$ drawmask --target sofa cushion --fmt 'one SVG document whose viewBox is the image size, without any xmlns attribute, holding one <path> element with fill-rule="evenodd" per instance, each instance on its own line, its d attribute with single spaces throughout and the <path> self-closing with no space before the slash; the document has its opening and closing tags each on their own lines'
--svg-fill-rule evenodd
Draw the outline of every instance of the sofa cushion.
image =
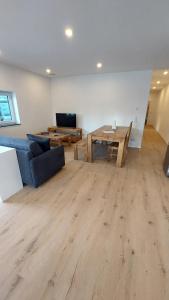
<svg viewBox="0 0 169 300">
<path fill-rule="evenodd" d="M 37 143 L 38 143 L 38 144 L 41 148 L 43 151 L 44 152 L 48 151 L 49 149 L 50 151 L 50 139 L 45 137 L 40 137 L 35 135 L 29 134 L 27 134 L 28 139 Z"/>
</svg>

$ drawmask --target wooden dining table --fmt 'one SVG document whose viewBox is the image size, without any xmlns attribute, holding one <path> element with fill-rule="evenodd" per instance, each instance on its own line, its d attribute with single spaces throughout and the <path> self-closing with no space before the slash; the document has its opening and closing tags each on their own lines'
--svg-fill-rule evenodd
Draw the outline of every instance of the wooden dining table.
<svg viewBox="0 0 169 300">
<path fill-rule="evenodd" d="M 120 143 L 119 144 L 118 148 L 117 159 L 116 163 L 117 167 L 122 167 L 125 144 L 126 139 L 128 131 L 129 131 L 129 127 L 118 126 L 115 131 L 111 128 L 113 127 L 109 125 L 105 125 L 88 134 L 87 138 L 88 158 L 88 162 L 92 162 L 93 160 L 93 142 L 96 141 L 116 142 Z"/>
</svg>

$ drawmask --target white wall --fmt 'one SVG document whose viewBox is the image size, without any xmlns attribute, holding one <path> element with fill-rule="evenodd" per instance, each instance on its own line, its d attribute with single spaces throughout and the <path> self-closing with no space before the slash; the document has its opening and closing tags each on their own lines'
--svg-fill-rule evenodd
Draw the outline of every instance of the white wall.
<svg viewBox="0 0 169 300">
<path fill-rule="evenodd" d="M 61 78 L 59 79 L 56 78 L 52 79 L 51 88 L 52 100 L 53 124 L 55 124 L 55 112 L 68 112 L 77 113 L 78 117 L 78 126 L 83 128 L 85 133 L 89 132 L 105 124 L 112 124 L 115 119 L 118 125 L 129 125 L 129 121 L 134 121 L 134 127 L 132 134 L 131 146 L 136 147 L 141 147 L 142 136 L 149 93 L 151 77 L 151 71 L 141 71 L 137 72 L 131 72 L 107 74 L 93 75 Z"/>
<path fill-rule="evenodd" d="M 55 112 L 75 112 L 78 116 L 78 126 L 83 128 L 85 134 L 104 124 L 112 124 L 116 119 L 117 125 L 128 125 L 132 119 L 134 122 L 134 128 L 132 134 L 131 146 L 136 147 L 140 147 L 141 143 L 148 97 L 151 77 L 151 71 L 128 72 L 122 73 L 90 75 L 52 79 L 51 84 L 49 79 L 31 73 L 5 64 L 0 63 L 0 90 L 7 91 L 12 91 L 16 93 L 21 122 L 21 126 L 16 126 L 0 128 L 0 134 L 16 136 L 23 136 L 29 132 L 35 132 L 41 130 L 46 130 L 52 123 L 55 124 Z"/>
<path fill-rule="evenodd" d="M 155 99 L 152 99 L 154 119 L 153 124 L 154 127 L 159 133 L 168 145 L 169 141 L 169 85 L 161 91 L 157 96 Z"/>
<path fill-rule="evenodd" d="M 36 75 L 30 72 L 24 71 L 20 69 L 4 64 L 0 63 L 0 90 L 5 91 L 11 91 L 16 93 L 17 101 L 20 115 L 21 125 L 19 126 L 13 126 L 2 128 L 0 128 L 0 135 L 24 136 L 26 133 L 39 131 L 40 130 L 46 130 L 48 126 L 52 124 L 51 108 L 50 85 L 50 80 L 41 76 Z"/>
</svg>

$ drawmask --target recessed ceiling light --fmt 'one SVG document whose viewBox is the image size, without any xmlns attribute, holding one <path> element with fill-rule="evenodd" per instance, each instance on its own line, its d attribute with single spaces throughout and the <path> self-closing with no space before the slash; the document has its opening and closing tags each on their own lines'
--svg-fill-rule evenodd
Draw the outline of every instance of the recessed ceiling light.
<svg viewBox="0 0 169 300">
<path fill-rule="evenodd" d="M 46 71 L 47 74 L 50 74 L 51 73 L 51 69 L 47 68 Z"/>
<path fill-rule="evenodd" d="M 157 88 L 155 86 L 151 89 L 155 90 Z"/>
<path fill-rule="evenodd" d="M 73 32 L 72 28 L 68 27 L 65 29 L 65 34 L 68 38 L 72 38 L 73 36 Z"/>
<path fill-rule="evenodd" d="M 157 81 L 157 84 L 160 84 L 160 81 Z"/>
<path fill-rule="evenodd" d="M 102 63 L 100 62 L 97 63 L 97 68 L 102 68 Z"/>
<path fill-rule="evenodd" d="M 168 73 L 167 69 L 166 71 L 163 72 L 164 75 L 167 75 Z"/>
</svg>

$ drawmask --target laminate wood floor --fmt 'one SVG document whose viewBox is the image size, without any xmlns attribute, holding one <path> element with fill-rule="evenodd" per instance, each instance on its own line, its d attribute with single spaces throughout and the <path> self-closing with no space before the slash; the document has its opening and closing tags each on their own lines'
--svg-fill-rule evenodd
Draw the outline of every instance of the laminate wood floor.
<svg viewBox="0 0 169 300">
<path fill-rule="evenodd" d="M 166 146 L 158 134 L 151 128 L 146 128 L 144 136 L 144 145 L 141 151 L 130 149 L 125 168 L 116 168 L 115 163 L 98 161 L 92 164 L 71 160 L 72 153 L 68 151 L 68 160 L 65 168 L 49 181 L 38 189 L 26 187 L 7 202 L 0 205 L 0 300 L 139 300 L 169 300 L 169 180 L 164 175 L 162 169 L 162 162 Z"/>
</svg>

